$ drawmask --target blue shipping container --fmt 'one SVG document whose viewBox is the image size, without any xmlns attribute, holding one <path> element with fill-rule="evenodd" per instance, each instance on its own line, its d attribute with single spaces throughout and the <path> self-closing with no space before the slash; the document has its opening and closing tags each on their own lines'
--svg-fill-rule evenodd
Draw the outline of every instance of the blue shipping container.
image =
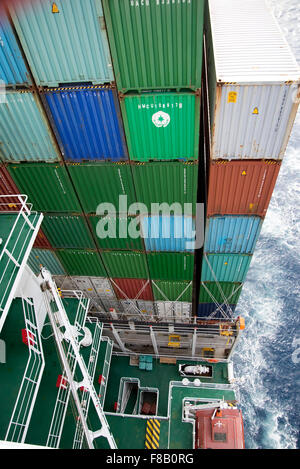
<svg viewBox="0 0 300 469">
<path fill-rule="evenodd" d="M 108 87 L 99 87 L 82 87 L 58 88 L 51 90 L 45 92 L 46 102 L 50 111 L 50 116 L 54 122 L 56 133 L 61 145 L 61 149 L 65 159 L 70 161 L 95 160 L 108 160 L 118 161 L 128 159 L 124 133 L 119 106 L 117 95 L 116 91 Z"/>
<path fill-rule="evenodd" d="M 230 305 L 230 310 L 227 305 L 220 305 L 221 307 L 220 309 L 216 304 L 212 303 L 200 303 L 202 304 L 198 304 L 197 316 L 201 318 L 207 318 L 211 315 L 213 320 L 214 319 L 220 319 L 226 317 L 232 317 L 232 312 L 233 314 L 236 308 L 236 305 Z"/>
<path fill-rule="evenodd" d="M 5 84 L 14 86 L 18 85 L 27 86 L 31 85 L 31 81 L 19 47 L 9 22 L 3 9 L 0 5 L 0 80 L 4 81 Z"/>
<path fill-rule="evenodd" d="M 209 254 L 203 257 L 201 277 L 201 282 L 234 282 L 243 283 L 246 277 L 252 257 L 251 255 L 229 254 Z"/>
<path fill-rule="evenodd" d="M 154 215 L 152 216 L 144 216 L 141 221 L 142 233 L 145 243 L 146 251 L 166 251 L 173 252 L 194 251 L 194 238 L 195 222 L 192 217 L 176 216 L 170 216 Z"/>
<path fill-rule="evenodd" d="M 217 216 L 208 219 L 206 227 L 204 252 L 213 253 L 225 253 L 248 254 L 253 254 L 261 229 L 263 221 L 259 217 L 253 216 Z"/>
</svg>

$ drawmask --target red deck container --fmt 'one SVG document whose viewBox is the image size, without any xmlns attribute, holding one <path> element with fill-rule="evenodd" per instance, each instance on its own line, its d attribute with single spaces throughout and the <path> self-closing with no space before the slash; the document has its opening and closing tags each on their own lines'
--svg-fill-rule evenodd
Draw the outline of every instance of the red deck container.
<svg viewBox="0 0 300 469">
<path fill-rule="evenodd" d="M 40 229 L 38 233 L 34 244 L 34 248 L 45 249 L 52 249 L 52 247 L 49 241 L 46 237 L 42 230 Z"/>
<path fill-rule="evenodd" d="M 0 165 L 0 195 L 12 195 L 19 194 L 20 192 L 6 169 L 3 165 Z M 17 205 L 19 202 L 17 198 L 12 197 L 8 199 L 5 197 L 5 206 L 3 201 L 0 205 L 0 211 L 15 210 L 20 206 Z"/>
<path fill-rule="evenodd" d="M 151 282 L 145 279 L 118 278 L 114 278 L 115 285 L 113 282 L 114 289 L 118 299 L 125 299 L 127 298 L 132 299 L 136 299 L 149 301 L 153 301 L 153 296 L 152 291 Z"/>
<path fill-rule="evenodd" d="M 207 213 L 208 217 L 215 215 L 257 215 L 261 217 L 265 217 L 275 185 L 280 168 L 281 163 L 276 161 L 263 160 L 227 161 L 223 161 L 211 162 L 210 167 L 208 194 Z"/>
</svg>

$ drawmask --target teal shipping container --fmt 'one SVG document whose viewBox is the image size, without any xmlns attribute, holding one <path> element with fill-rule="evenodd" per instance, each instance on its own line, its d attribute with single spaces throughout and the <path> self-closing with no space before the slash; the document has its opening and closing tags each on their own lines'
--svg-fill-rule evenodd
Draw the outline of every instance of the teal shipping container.
<svg viewBox="0 0 300 469">
<path fill-rule="evenodd" d="M 52 275 L 65 275 L 66 273 L 60 261 L 57 257 L 53 251 L 45 249 L 37 249 L 33 248 L 31 252 L 28 260 L 28 264 L 35 274 L 38 275 L 40 271 L 41 265 L 50 271 Z"/>
<path fill-rule="evenodd" d="M 204 251 L 211 253 L 225 253 L 248 254 L 253 254 L 262 226 L 263 220 L 256 216 L 216 216 L 208 219 L 206 225 L 205 242 Z"/>
<path fill-rule="evenodd" d="M 209 255 L 204 255 L 202 263 L 201 282 L 233 282 L 244 283 L 250 264 L 252 257 L 251 255 L 229 254 L 207 254 Z"/>
<path fill-rule="evenodd" d="M 100 0 L 59 0 L 55 2 L 40 0 L 27 0 L 23 2 L 12 0 L 10 4 L 10 12 L 21 43 L 37 85 L 42 86 L 56 87 L 63 83 L 80 83 L 87 82 L 95 84 L 101 84 L 113 81 L 113 74 L 101 2 Z"/>
<path fill-rule="evenodd" d="M 61 160 L 59 150 L 53 137 L 44 112 L 38 98 L 35 93 L 27 91 L 8 91 L 5 95 L 3 105 L 0 105 L 0 139 L 1 143 L 0 150 L 0 159 L 4 162 L 55 162 Z"/>
<path fill-rule="evenodd" d="M 6 86 L 16 87 L 17 86 L 27 86 L 31 85 L 31 80 L 20 49 L 16 39 L 12 28 L 1 4 L 0 5 L 0 79 L 4 82 Z"/>
</svg>

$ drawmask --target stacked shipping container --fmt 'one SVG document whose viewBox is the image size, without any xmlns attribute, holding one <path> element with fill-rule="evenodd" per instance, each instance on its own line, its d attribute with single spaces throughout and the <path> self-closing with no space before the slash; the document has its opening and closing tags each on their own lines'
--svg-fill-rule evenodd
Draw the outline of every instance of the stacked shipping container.
<svg viewBox="0 0 300 469">
<path fill-rule="evenodd" d="M 146 253 L 145 257 L 151 280 L 156 313 L 161 321 L 188 320 L 187 314 L 180 315 L 177 302 L 190 303 L 185 309 L 191 315 L 192 287 L 194 268 L 194 246 L 187 246 L 193 235 L 195 204 L 197 199 L 199 144 L 200 95 L 202 68 L 203 26 L 204 1 L 184 1 L 168 2 L 152 0 L 145 2 L 125 0 L 103 0 L 103 5 L 122 112 L 130 162 L 132 169 L 137 199 L 142 205 L 141 229 L 143 234 Z M 192 204 L 188 217 L 184 212 L 184 203 Z M 164 212 L 161 204 L 172 205 L 171 210 Z M 164 302 L 168 302 L 169 315 L 165 311 Z M 172 212 L 179 203 L 179 213 Z M 146 297 L 139 296 L 147 302 L 151 296 Z"/>
<path fill-rule="evenodd" d="M 26 4 L 16 0 L 11 2 L 9 17 L 0 14 L 0 77 L 7 86 L 6 105 L 0 107 L 0 193 L 11 195 L 19 191 L 28 195 L 35 208 L 44 212 L 45 218 L 29 263 L 35 271 L 43 264 L 56 274 L 59 284 L 84 290 L 98 311 L 117 310 L 113 314 L 152 319 L 157 314 L 161 321 L 187 321 L 191 319 L 195 256 L 192 241 L 195 224 L 197 192 L 205 177 L 203 156 L 199 149 L 199 141 L 204 12 L 205 0 L 179 0 L 167 2 L 163 0 L 81 0 L 49 2 L 27 0 Z M 206 50 L 211 141 L 205 146 L 210 149 L 204 254 L 198 267 L 201 271 L 198 314 L 203 317 L 226 317 L 232 314 L 238 301 L 278 174 L 297 107 L 299 70 L 269 11 L 260 0 L 245 1 L 231 0 L 224 5 L 221 0 L 209 0 L 206 21 Z M 161 213 L 164 203 L 172 206 L 169 213 Z M 253 17 L 245 31 L 243 19 Z M 184 204 L 191 204 L 188 213 L 177 213 L 184 210 Z M 115 237 L 105 236 L 109 228 Z M 136 202 L 144 204 L 137 209 Z"/>
<path fill-rule="evenodd" d="M 224 4 L 218 0 L 209 0 L 206 25 L 206 46 L 210 127 L 210 153 L 206 228 L 199 297 L 198 315 L 202 317 L 227 317 L 232 315 L 239 298 L 276 181 L 297 109 L 300 71 L 271 13 L 265 3 L 259 0 L 247 1 L 230 0 Z M 247 24 L 243 20 L 246 16 Z"/>
<path fill-rule="evenodd" d="M 7 168 L 1 168 L 1 176 L 5 172 L 6 190 L 20 191 L 28 195 L 35 208 L 44 212 L 43 227 L 38 237 L 30 259 L 30 264 L 36 273 L 42 263 L 55 275 L 77 276 L 72 285 L 87 292 L 85 276 L 97 276 L 106 279 L 107 273 L 100 254 L 82 202 L 72 179 L 70 165 L 79 163 L 80 169 L 83 161 L 92 161 L 95 165 L 106 160 L 116 161 L 127 160 L 127 152 L 116 90 L 109 84 L 114 81 L 102 10 L 101 2 L 89 0 L 83 5 L 79 0 L 72 1 L 61 0 L 55 4 L 39 1 L 11 2 L 9 9 L 11 20 L 3 14 L 0 25 L 4 43 L 1 52 L 4 57 L 3 65 L 4 80 L 10 87 L 6 95 L 6 106 L 0 106 L 1 120 L 0 132 L 2 143 L 0 157 Z M 95 212 L 98 204 L 107 200 L 104 191 L 86 205 L 92 206 L 91 212 Z M 8 174 L 16 186 L 8 188 Z M 98 308 L 104 310 L 101 301 Z M 86 188 L 91 184 L 86 180 Z M 15 61 L 10 60 L 14 53 Z"/>
</svg>

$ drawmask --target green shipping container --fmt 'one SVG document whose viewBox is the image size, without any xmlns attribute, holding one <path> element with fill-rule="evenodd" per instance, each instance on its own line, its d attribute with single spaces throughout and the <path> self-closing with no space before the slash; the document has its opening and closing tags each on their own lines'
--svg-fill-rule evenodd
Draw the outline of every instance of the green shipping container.
<svg viewBox="0 0 300 469">
<path fill-rule="evenodd" d="M 119 196 L 126 195 L 128 205 L 136 202 L 132 176 L 130 165 L 126 164 L 100 163 L 96 164 L 91 164 L 69 165 L 68 168 L 73 182 L 81 202 L 86 213 L 95 213 L 99 204 L 104 203 L 112 204 L 118 214 L 119 212 Z"/>
<path fill-rule="evenodd" d="M 146 279 L 149 278 L 146 256 L 144 253 L 133 252 L 127 251 L 106 251 L 101 253 L 102 258 L 110 277 L 117 278 L 142 278 Z"/>
<path fill-rule="evenodd" d="M 134 161 L 165 160 L 183 159 L 186 160 L 197 160 L 199 148 L 199 127 L 200 105 L 200 97 L 194 94 L 186 93 L 161 93 L 157 94 L 151 94 L 131 96 L 126 96 L 121 102 L 121 106 L 130 159 Z"/>
<path fill-rule="evenodd" d="M 214 303 L 215 301 L 220 304 L 223 304 L 225 301 L 223 297 L 224 295 L 226 299 L 226 303 L 231 304 L 237 304 L 242 290 L 242 284 L 240 283 L 221 282 L 217 284 L 216 282 L 204 282 L 200 284 L 199 303 Z"/>
<path fill-rule="evenodd" d="M 152 281 L 152 288 L 155 301 L 171 301 L 192 302 L 192 282 L 174 281 L 156 281 Z"/>
<path fill-rule="evenodd" d="M 45 233 L 54 248 L 87 248 L 94 249 L 96 248 L 87 224 L 83 216 L 77 215 L 45 215 L 42 226 Z"/>
<path fill-rule="evenodd" d="M 148 213 L 154 213 L 154 210 L 151 210 L 151 203 L 157 203 L 159 204 L 166 203 L 170 205 L 176 202 L 182 204 L 182 211 L 184 211 L 184 204 L 189 203 L 193 204 L 192 209 L 192 214 L 196 214 L 196 208 L 195 204 L 197 200 L 198 178 L 198 163 L 182 163 L 178 162 L 166 163 L 152 163 L 143 163 L 133 165 L 133 175 L 138 201 L 146 205 Z"/>
<path fill-rule="evenodd" d="M 131 232 L 134 234 L 138 234 L 140 230 L 139 218 L 123 216 L 117 217 L 107 215 L 109 216 L 103 217 L 93 216 L 89 217 L 89 220 L 94 236 L 97 241 L 98 247 L 103 249 L 118 250 L 144 250 L 143 239 L 140 237 L 134 238 L 130 236 Z M 102 233 L 107 235 L 107 237 L 101 237 Z"/>
<path fill-rule="evenodd" d="M 203 35 L 204 0 L 102 0 L 117 84 L 120 91 L 162 88 L 188 88 L 193 89 L 201 87 Z"/>
<path fill-rule="evenodd" d="M 33 204 L 35 210 L 47 212 L 82 212 L 76 195 L 66 169 L 60 165 L 43 163 L 37 164 L 27 164 L 9 165 L 8 169 L 20 192 L 28 195 L 29 202 Z"/>
<path fill-rule="evenodd" d="M 64 267 L 67 273 L 71 276 L 94 276 L 107 277 L 107 274 L 100 257 L 99 253 L 96 251 L 82 250 L 67 249 L 55 251 Z"/>
<path fill-rule="evenodd" d="M 194 254 L 176 253 L 157 253 L 153 252 L 147 254 L 147 258 L 149 267 L 150 277 L 151 279 L 164 280 L 193 280 L 194 266 Z"/>
</svg>

